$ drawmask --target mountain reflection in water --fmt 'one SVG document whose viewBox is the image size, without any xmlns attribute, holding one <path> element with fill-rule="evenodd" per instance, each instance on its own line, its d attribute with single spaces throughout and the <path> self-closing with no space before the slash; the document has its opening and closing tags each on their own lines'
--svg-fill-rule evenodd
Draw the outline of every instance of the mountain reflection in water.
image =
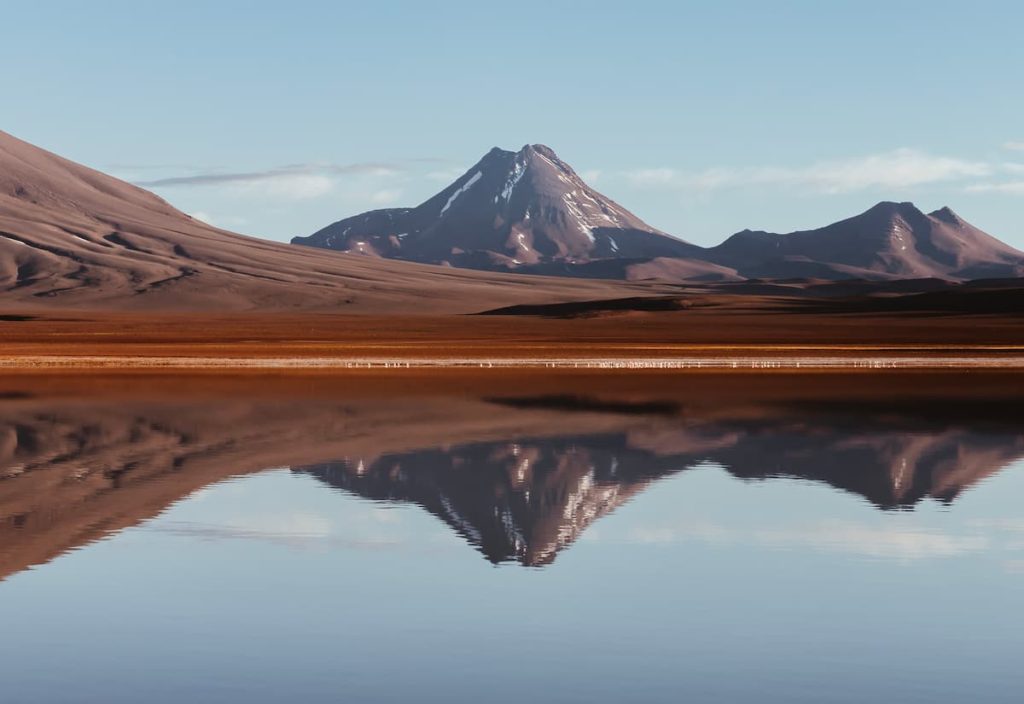
<svg viewBox="0 0 1024 704">
<path fill-rule="evenodd" d="M 1024 436 L 1018 408 L 1001 403 L 968 403 L 951 405 L 778 401 L 690 408 L 684 402 L 601 400 L 573 397 L 314 400 L 309 399 L 165 400 L 48 400 L 29 397 L 2 399 L 0 408 L 0 579 L 157 515 L 174 502 L 221 479 L 285 465 L 332 487 L 375 501 L 415 503 L 439 518 L 493 562 L 515 561 L 533 567 L 548 565 L 592 524 L 662 478 L 712 462 L 743 481 L 788 477 L 823 483 L 861 497 L 881 510 L 908 510 L 927 497 L 950 505 L 966 490 L 1024 456 Z"/>
</svg>

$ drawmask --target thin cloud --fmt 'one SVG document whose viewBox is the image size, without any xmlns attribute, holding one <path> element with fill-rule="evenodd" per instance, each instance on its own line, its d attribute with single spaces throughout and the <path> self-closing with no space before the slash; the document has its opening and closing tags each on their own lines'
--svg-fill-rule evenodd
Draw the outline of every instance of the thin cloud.
<svg viewBox="0 0 1024 704">
<path fill-rule="evenodd" d="M 239 226 L 248 223 L 245 218 L 234 216 L 224 216 L 214 215 L 205 211 L 195 211 L 190 213 L 190 216 L 207 224 L 218 227 Z"/>
<path fill-rule="evenodd" d="M 814 526 L 807 530 L 756 531 L 754 535 L 755 540 L 777 547 L 800 545 L 831 552 L 845 552 L 868 557 L 904 560 L 915 560 L 958 556 L 987 549 L 990 543 L 985 535 L 953 535 L 906 527 L 877 527 L 835 522 Z"/>
<path fill-rule="evenodd" d="M 228 172 L 210 171 L 181 176 L 166 177 L 135 182 L 141 187 L 158 189 L 171 188 L 213 188 L 228 189 L 236 194 L 282 200 L 301 200 L 318 198 L 334 191 L 338 181 L 341 177 L 393 178 L 405 173 L 405 168 L 401 163 L 378 162 L 347 164 L 315 163 L 285 165 L 260 171 Z"/>
<path fill-rule="evenodd" d="M 314 163 L 289 165 L 260 171 L 199 173 L 186 176 L 170 177 L 136 182 L 141 187 L 213 186 L 232 184 L 247 184 L 310 176 L 361 175 L 386 176 L 398 173 L 403 170 L 399 165 L 384 163 L 362 163 L 343 165 Z"/>
<path fill-rule="evenodd" d="M 680 172 L 670 168 L 652 168 L 648 169 L 641 169 L 630 171 L 626 173 L 627 178 L 635 185 L 640 186 L 656 186 L 681 185 L 686 180 Z"/>
<path fill-rule="evenodd" d="M 997 193 L 1019 195 L 1024 195 L 1024 181 L 1010 181 L 1006 182 L 1000 182 L 978 183 L 967 186 L 965 191 L 975 193 Z"/>
<path fill-rule="evenodd" d="M 320 197 L 332 191 L 334 187 L 334 181 L 331 177 L 320 174 L 295 174 L 282 177 L 247 183 L 240 183 L 237 187 L 243 192 L 251 192 L 257 195 L 267 194 L 274 197 L 292 200 L 299 200 Z"/>
<path fill-rule="evenodd" d="M 399 200 L 402 194 L 401 189 L 382 189 L 371 194 L 369 199 L 371 203 L 379 205 L 393 204 Z"/>
<path fill-rule="evenodd" d="M 1008 150 L 1015 151 L 1024 151 L 1024 141 L 1009 141 L 1004 143 L 1003 147 Z"/>
<path fill-rule="evenodd" d="M 209 165 L 200 166 L 195 164 L 177 163 L 145 163 L 147 164 L 116 162 L 106 164 L 106 168 L 110 170 L 125 171 L 165 171 L 169 170 L 190 171 L 197 171 L 212 170 Z"/>
<path fill-rule="evenodd" d="M 459 167 L 448 168 L 430 171 L 426 174 L 426 178 L 429 180 L 447 184 L 457 179 L 465 173 L 467 169 Z"/>
<path fill-rule="evenodd" d="M 401 546 L 401 542 L 395 538 L 383 537 L 361 539 L 345 538 L 331 534 L 327 529 L 320 526 L 284 526 L 280 529 L 270 528 L 254 528 L 243 526 L 215 525 L 186 522 L 160 523 L 147 528 L 151 531 L 182 537 L 213 541 L 253 541 L 285 545 L 295 548 L 336 548 L 389 549 Z"/>
<path fill-rule="evenodd" d="M 714 168 L 695 173 L 666 168 L 645 169 L 628 172 L 626 176 L 634 185 L 642 187 L 669 187 L 703 191 L 754 186 L 776 186 L 801 188 L 831 194 L 853 192 L 862 190 L 899 188 L 988 176 L 998 170 L 992 164 L 930 154 L 910 149 L 898 149 L 893 151 L 840 160 L 821 161 L 800 167 L 767 166 Z"/>
<path fill-rule="evenodd" d="M 831 192 L 851 191 L 874 187 L 904 187 L 988 175 L 993 168 L 985 163 L 931 155 L 907 149 L 901 149 L 893 152 L 851 160 L 816 165 L 793 176 L 798 180 Z"/>
<path fill-rule="evenodd" d="M 662 525 L 635 529 L 628 534 L 626 541 L 647 544 L 671 544 L 693 540 L 713 544 L 740 544 L 759 545 L 775 548 L 805 547 L 826 552 L 848 553 L 861 556 L 905 561 L 953 557 L 986 550 L 993 545 L 992 535 L 972 531 L 959 535 L 932 531 L 907 525 L 900 526 L 866 525 L 849 522 L 829 521 L 802 526 L 770 528 L 739 529 L 712 522 L 692 521 L 685 523 Z"/>
</svg>

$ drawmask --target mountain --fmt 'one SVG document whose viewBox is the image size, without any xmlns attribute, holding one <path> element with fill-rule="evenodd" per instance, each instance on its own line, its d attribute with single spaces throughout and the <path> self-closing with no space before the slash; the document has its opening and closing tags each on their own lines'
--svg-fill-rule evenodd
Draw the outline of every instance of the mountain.
<svg viewBox="0 0 1024 704">
<path fill-rule="evenodd" d="M 791 277 L 886 279 L 934 278 L 952 280 L 1018 277 L 1024 275 L 1024 254 L 968 223 L 947 207 L 926 214 L 911 203 L 882 202 L 859 215 L 819 229 L 782 234 L 746 230 L 734 235 L 721 244 L 708 250 L 705 256 L 711 261 L 736 270 L 746 278 L 787 278 Z"/>
<path fill-rule="evenodd" d="M 535 279 L 446 270 L 407 263 L 339 256 L 334 253 L 255 239 L 218 229 L 178 211 L 156 195 L 105 174 L 80 165 L 0 132 L 0 303 L 7 308 L 57 308 L 219 310 L 374 312 L 471 312 L 488 308 L 490 301 L 508 303 L 556 299 L 571 300 L 608 297 L 612 284 Z"/>
<path fill-rule="evenodd" d="M 293 238 L 292 243 L 376 257 L 448 265 L 463 268 L 604 279 L 708 282 L 763 278 L 772 279 L 795 278 L 888 280 L 934 278 L 956 281 L 985 278 L 1010 278 L 1024 275 L 1024 254 L 964 221 L 948 207 L 925 215 L 911 203 L 882 202 L 862 214 L 819 229 L 782 234 L 746 230 L 709 249 L 690 244 L 657 230 L 589 186 L 547 146 L 529 144 L 516 153 L 495 148 L 448 187 L 417 207 L 376 210 L 340 220 L 309 236 Z"/>
<path fill-rule="evenodd" d="M 310 236 L 293 238 L 293 243 L 379 257 L 486 270 L 512 270 L 553 275 L 588 276 L 599 278 L 629 278 L 628 265 L 663 257 L 696 259 L 690 279 L 736 278 L 733 273 L 700 259 L 701 249 L 655 229 L 618 204 L 591 188 L 546 145 L 525 145 L 518 153 L 495 148 L 452 184 L 417 207 L 376 210 L 335 222 Z"/>
<path fill-rule="evenodd" d="M 589 187 L 547 147 L 531 145 L 516 153 L 494 149 L 460 179 L 417 208 L 377 211 L 337 223 L 300 242 L 316 247 L 297 247 L 227 232 L 190 217 L 148 191 L 60 157 L 0 132 L 0 303 L 7 309 L 195 310 L 314 311 L 373 313 L 471 313 L 517 305 L 628 298 L 660 292 L 657 286 L 610 281 L 729 281 L 746 278 L 898 279 L 928 277 L 951 280 L 1024 276 L 1024 254 L 973 227 L 946 207 L 926 215 L 909 203 L 882 203 L 856 217 L 817 230 L 780 234 L 745 231 L 708 250 L 665 235 Z M 476 271 L 444 269 L 422 263 L 446 264 Z M 375 256 L 343 256 L 324 248 Z M 544 280 L 519 274 L 547 274 Z M 565 281 L 566 276 L 595 279 Z"/>
</svg>

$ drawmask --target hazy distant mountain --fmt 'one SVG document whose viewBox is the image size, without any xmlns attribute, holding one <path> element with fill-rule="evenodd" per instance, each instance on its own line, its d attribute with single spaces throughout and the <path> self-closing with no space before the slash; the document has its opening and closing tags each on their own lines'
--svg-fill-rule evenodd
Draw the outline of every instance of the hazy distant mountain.
<svg viewBox="0 0 1024 704">
<path fill-rule="evenodd" d="M 882 202 L 861 214 L 819 229 L 782 234 L 745 230 L 707 251 L 706 258 L 737 271 L 746 278 L 785 278 L 794 277 L 888 279 L 903 278 L 937 278 L 959 280 L 1024 276 L 1024 254 L 964 221 L 947 206 L 926 215 L 911 203 Z"/>
<path fill-rule="evenodd" d="M 454 183 L 417 207 L 377 210 L 341 220 L 307 237 L 295 237 L 293 243 L 382 257 L 481 269 L 507 269 L 557 275 L 582 275 L 600 278 L 628 278 L 627 265 L 660 257 L 694 258 L 701 249 L 661 232 L 589 186 L 547 146 L 526 145 L 518 153 L 494 148 Z M 697 261 L 689 278 L 702 279 L 734 278 L 733 273 L 705 261 Z"/>
<path fill-rule="evenodd" d="M 566 300 L 607 297 L 612 284 L 529 280 L 472 272 L 451 272 L 413 264 L 339 256 L 332 253 L 250 238 L 221 230 L 189 217 L 148 191 L 67 160 L 0 132 L 0 301 L 6 307 L 82 307 L 126 309 L 289 310 L 305 309 L 371 312 L 471 312 L 487 308 L 487 301 L 522 302 L 524 298 L 542 302 L 556 297 Z"/>
</svg>

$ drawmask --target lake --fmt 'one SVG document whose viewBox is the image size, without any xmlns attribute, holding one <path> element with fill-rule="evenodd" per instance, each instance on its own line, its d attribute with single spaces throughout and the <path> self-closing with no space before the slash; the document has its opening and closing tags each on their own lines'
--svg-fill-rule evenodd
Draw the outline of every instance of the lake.
<svg viewBox="0 0 1024 704">
<path fill-rule="evenodd" d="M 8 394 L 0 399 L 0 658 L 3 702 L 379 702 L 432 701 L 549 702 L 1019 702 L 1024 691 L 1024 611 L 1024 416 L 1015 402 L 972 398 L 951 402 L 773 396 L 690 399 L 653 390 L 630 394 L 532 393 L 250 395 L 246 394 Z"/>
</svg>

